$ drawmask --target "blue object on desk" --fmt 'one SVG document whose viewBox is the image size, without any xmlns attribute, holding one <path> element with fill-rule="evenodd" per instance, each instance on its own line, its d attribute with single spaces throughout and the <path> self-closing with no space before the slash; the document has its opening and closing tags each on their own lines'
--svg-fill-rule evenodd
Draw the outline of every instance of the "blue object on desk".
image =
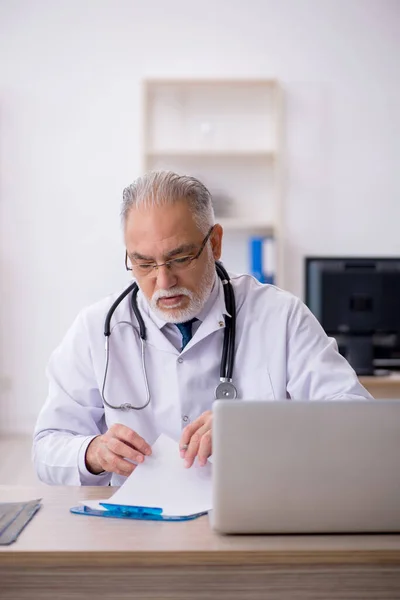
<svg viewBox="0 0 400 600">
<path fill-rule="evenodd" d="M 134 514 L 161 515 L 163 511 L 163 508 L 153 507 L 134 506 L 128 505 L 119 505 L 108 503 L 99 502 L 99 504 L 108 510 L 116 512 L 120 512 L 127 515 Z"/>
<path fill-rule="evenodd" d="M 162 515 L 162 509 L 155 509 L 143 507 L 136 507 L 140 509 L 135 511 L 135 507 L 120 507 L 117 505 L 108 505 L 101 503 L 102 506 L 112 506 L 112 509 L 106 510 L 101 510 L 95 509 L 82 505 L 70 508 L 70 512 L 74 514 L 110 518 L 130 519 L 137 520 L 175 521 L 183 521 L 192 520 L 204 515 L 208 512 L 197 513 L 192 515 L 182 516 L 174 516 Z M 161 512 L 155 512 L 160 510 Z"/>
</svg>

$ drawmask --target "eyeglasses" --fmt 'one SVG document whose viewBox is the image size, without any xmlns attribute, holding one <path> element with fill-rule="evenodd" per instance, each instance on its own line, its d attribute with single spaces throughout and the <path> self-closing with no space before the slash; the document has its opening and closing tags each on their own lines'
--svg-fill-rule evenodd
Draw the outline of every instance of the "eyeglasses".
<svg viewBox="0 0 400 600">
<path fill-rule="evenodd" d="M 177 257 L 160 264 L 154 263 L 156 262 L 140 263 L 132 262 L 130 268 L 128 264 L 128 255 L 127 250 L 125 256 L 125 266 L 126 270 L 131 271 L 140 276 L 151 276 L 156 277 L 160 267 L 165 266 L 172 272 L 188 270 L 194 267 L 196 263 L 195 261 L 199 258 L 215 226 L 212 226 L 203 241 L 198 251 L 195 255 L 190 255 Z"/>
</svg>

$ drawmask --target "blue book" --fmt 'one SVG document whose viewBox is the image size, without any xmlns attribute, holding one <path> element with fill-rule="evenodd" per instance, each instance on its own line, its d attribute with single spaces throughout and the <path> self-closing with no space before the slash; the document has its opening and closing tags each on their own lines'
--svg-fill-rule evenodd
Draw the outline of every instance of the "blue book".
<svg viewBox="0 0 400 600">
<path fill-rule="evenodd" d="M 249 244 L 250 264 L 250 272 L 256 279 L 262 283 L 275 284 L 275 239 L 271 236 L 259 236 L 250 238 Z"/>
</svg>

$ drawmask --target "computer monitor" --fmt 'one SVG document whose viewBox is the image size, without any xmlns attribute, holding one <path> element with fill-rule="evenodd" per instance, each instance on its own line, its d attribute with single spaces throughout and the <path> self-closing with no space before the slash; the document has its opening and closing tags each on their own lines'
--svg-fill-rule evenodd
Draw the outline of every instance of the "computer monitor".
<svg viewBox="0 0 400 600">
<path fill-rule="evenodd" d="M 305 261 L 305 302 L 320 322 L 326 333 L 337 339 L 339 350 L 347 359 L 359 375 L 371 375 L 378 369 L 400 369 L 400 258 L 383 258 L 307 257 Z"/>
</svg>

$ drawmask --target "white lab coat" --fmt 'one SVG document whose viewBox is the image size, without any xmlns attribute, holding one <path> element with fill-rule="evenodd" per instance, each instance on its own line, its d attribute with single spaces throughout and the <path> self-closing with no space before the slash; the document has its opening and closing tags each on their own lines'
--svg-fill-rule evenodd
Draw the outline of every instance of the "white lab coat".
<svg viewBox="0 0 400 600">
<path fill-rule="evenodd" d="M 101 395 L 105 366 L 104 333 L 104 318 L 117 295 L 107 298 L 81 312 L 59 346 L 52 355 L 48 367 L 49 393 L 38 419 L 34 435 L 33 457 L 38 476 L 42 481 L 53 484 L 85 485 L 120 485 L 125 479 L 119 475 L 93 475 L 86 470 L 84 458 L 87 446 L 94 436 L 104 432 L 114 423 L 123 423 L 137 432 L 151 445 L 162 432 L 178 440 L 182 429 L 205 411 L 212 408 L 215 387 L 218 383 L 224 331 L 224 315 L 226 311 L 222 284 L 217 277 L 211 297 L 201 315 L 197 329 L 188 345 L 180 352 L 167 330 L 172 327 L 180 335 L 175 325 L 166 325 L 152 314 L 140 292 L 137 300 L 147 329 L 146 362 L 151 401 L 144 410 L 121 411 L 104 407 Z M 237 310 L 236 349 L 233 379 L 240 399 L 275 400 L 372 398 L 359 382 L 354 371 L 338 352 L 336 342 L 326 335 L 316 319 L 298 298 L 274 286 L 261 284 L 249 275 L 232 276 Z M 110 340 L 110 358 L 105 396 L 109 403 L 118 405 L 126 401 L 139 406 L 145 403 L 146 395 L 137 325 L 130 303 L 130 294 L 115 311 L 111 324 L 127 321 L 113 328 Z"/>
</svg>

